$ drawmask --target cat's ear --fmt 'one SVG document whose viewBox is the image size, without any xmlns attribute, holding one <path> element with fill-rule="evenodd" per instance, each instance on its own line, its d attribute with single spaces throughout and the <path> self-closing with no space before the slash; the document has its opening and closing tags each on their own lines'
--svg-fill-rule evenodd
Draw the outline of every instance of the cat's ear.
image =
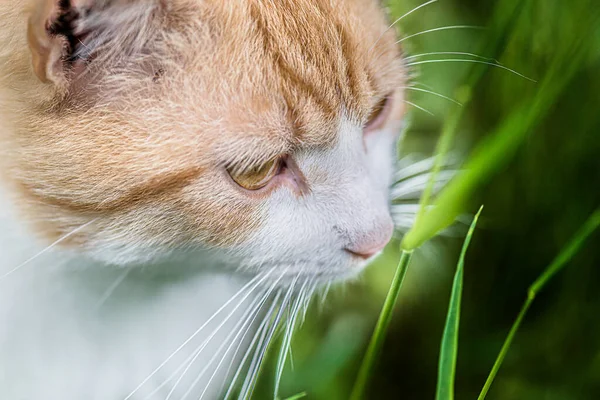
<svg viewBox="0 0 600 400">
<path fill-rule="evenodd" d="M 33 71 L 42 82 L 59 84 L 64 81 L 64 68 L 63 64 L 65 56 L 65 52 L 68 45 L 66 36 L 61 35 L 57 35 L 54 28 L 62 14 L 64 12 L 62 6 L 63 1 L 55 0 L 43 0 L 38 2 L 29 19 L 27 35 L 29 47 L 32 54 Z"/>
<path fill-rule="evenodd" d="M 28 23 L 28 42 L 32 55 L 33 69 L 40 81 L 62 85 L 68 82 L 69 78 L 79 75 L 96 55 L 95 51 L 111 51 L 115 53 L 125 54 L 137 45 L 136 40 L 140 41 L 140 32 L 148 29 L 147 23 L 149 18 L 164 0 L 37 0 L 37 5 L 31 14 Z"/>
</svg>

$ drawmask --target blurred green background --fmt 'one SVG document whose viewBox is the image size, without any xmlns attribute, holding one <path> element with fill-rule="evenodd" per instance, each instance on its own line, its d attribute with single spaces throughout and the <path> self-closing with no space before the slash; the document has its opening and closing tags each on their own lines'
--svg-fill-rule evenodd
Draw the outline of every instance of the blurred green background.
<svg viewBox="0 0 600 400">
<path fill-rule="evenodd" d="M 427 33 L 402 43 L 408 55 L 430 52 L 473 52 L 493 59 L 533 79 L 541 79 L 556 57 L 563 57 L 571 47 L 586 45 L 586 57 L 578 62 L 578 71 L 566 90 L 555 100 L 549 114 L 528 136 L 516 155 L 478 191 L 471 202 L 472 213 L 482 204 L 486 205 L 467 255 L 460 331 L 456 389 L 456 399 L 476 399 L 525 296 L 529 286 L 600 203 L 600 2 L 589 0 L 513 1 L 442 0 L 421 9 L 400 21 L 399 30 L 405 36 L 432 28 L 453 25 L 483 26 L 488 29 L 459 29 Z M 596 231 L 569 265 L 542 291 L 531 308 L 492 387 L 488 399 L 600 399 L 600 234 Z M 368 270 L 362 280 L 334 289 L 323 303 L 316 298 L 304 324 L 293 340 L 293 369 L 286 366 L 281 391 L 286 397 L 306 390 L 308 399 L 347 399 L 394 272 L 399 255 L 397 241 Z M 455 265 L 466 228 L 458 226 L 453 235 L 436 238 L 417 251 L 410 267 L 374 377 L 367 392 L 367 399 L 434 399 L 439 348 Z M 466 155 L 525 99 L 536 95 L 537 85 L 502 69 L 477 66 L 485 74 L 473 92 L 473 100 L 465 109 L 454 147 L 456 152 Z M 431 154 L 446 117 L 458 106 L 427 93 L 409 92 L 409 100 L 432 112 L 434 116 L 412 108 L 410 122 L 402 153 Z M 439 93 L 454 97 L 462 88 L 473 66 L 465 63 L 436 63 L 418 66 L 414 80 Z M 273 366 L 265 367 L 256 395 L 257 399 L 272 398 Z M 393 20 L 423 2 L 393 0 L 388 3 Z M 485 44 L 490 37 L 502 39 L 500 54 L 489 54 Z M 507 32 L 493 32 L 498 19 L 510 21 Z M 428 59 L 472 57 L 439 56 Z"/>
</svg>

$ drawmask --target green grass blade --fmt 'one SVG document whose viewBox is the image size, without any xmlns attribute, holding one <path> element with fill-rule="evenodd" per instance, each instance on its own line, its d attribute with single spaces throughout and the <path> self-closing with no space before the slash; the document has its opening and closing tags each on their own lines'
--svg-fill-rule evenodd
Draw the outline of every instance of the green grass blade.
<svg viewBox="0 0 600 400">
<path fill-rule="evenodd" d="M 584 243 L 587 238 L 600 226 L 600 208 L 598 208 L 588 219 L 554 260 L 530 287 L 528 292 L 528 296 L 517 318 L 513 324 L 480 394 L 477 400 L 484 400 L 493 382 L 519 328 L 523 319 L 536 296 L 539 292 L 554 275 L 556 275 L 578 251 Z"/>
<path fill-rule="evenodd" d="M 362 400 L 363 394 L 384 341 L 386 332 L 391 320 L 393 310 L 405 276 L 412 254 L 410 251 L 403 251 L 392 283 L 387 295 L 374 332 L 371 339 L 364 359 L 361 365 L 356 382 L 355 382 L 351 396 L 351 400 Z"/>
<path fill-rule="evenodd" d="M 463 281 L 464 262 L 466 254 L 468 248 L 478 220 L 483 208 L 483 205 L 477 213 L 472 222 L 463 244 L 454 278 L 449 306 L 441 344 L 438 368 L 438 377 L 436 395 L 436 400 L 454 400 L 454 386 L 457 356 L 458 350 L 458 339 L 461 301 Z"/>
<path fill-rule="evenodd" d="M 431 174 L 420 200 L 420 207 L 415 220 L 415 225 L 420 225 L 431 199 L 437 176 L 441 170 L 444 158 L 450 149 L 466 107 L 471 99 L 471 94 L 485 73 L 490 68 L 483 68 L 479 65 L 471 64 L 469 68 L 466 81 L 457 94 L 457 99 L 463 107 L 454 108 L 452 113 L 447 117 L 435 150 L 436 157 L 432 169 Z M 497 59 L 503 51 L 509 36 L 507 33 L 511 31 L 527 1 L 512 0 L 498 3 L 494 12 L 494 18 L 489 31 L 493 33 L 481 46 L 477 54 L 487 54 L 489 58 Z M 410 236 L 408 241 L 403 241 L 406 249 L 415 249 L 419 245 L 411 243 Z"/>
<path fill-rule="evenodd" d="M 301 393 L 299 393 L 284 400 L 298 400 L 306 397 L 307 395 L 306 391 Z"/>
<path fill-rule="evenodd" d="M 412 228 L 405 236 L 402 242 L 402 248 L 408 250 L 416 248 L 442 230 L 452 224 L 455 219 L 465 208 L 477 187 L 488 178 L 491 174 L 509 161 L 529 132 L 533 130 L 548 113 L 577 71 L 585 65 L 583 61 L 590 50 L 586 44 L 582 43 L 556 56 L 553 64 L 551 64 L 534 98 L 524 103 L 489 137 L 478 146 L 466 164 L 463 172 L 442 191 L 430 210 L 424 212 Z"/>
<path fill-rule="evenodd" d="M 598 208 L 588 219 L 569 243 L 561 252 L 552 263 L 532 285 L 529 290 L 530 296 L 538 293 L 554 275 L 560 271 L 565 265 L 577 252 L 589 235 L 591 235 L 600 225 L 600 208 Z"/>
</svg>

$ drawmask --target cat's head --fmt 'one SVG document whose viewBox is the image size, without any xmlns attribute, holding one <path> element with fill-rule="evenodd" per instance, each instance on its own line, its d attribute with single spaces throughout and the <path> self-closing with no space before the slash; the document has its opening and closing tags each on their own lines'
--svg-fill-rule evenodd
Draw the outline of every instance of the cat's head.
<svg viewBox="0 0 600 400">
<path fill-rule="evenodd" d="M 10 64 L 2 74 L 2 111 L 7 127 L 4 137 L 8 176 L 17 189 L 26 216 L 49 242 L 68 235 L 60 244 L 112 264 L 146 263 L 185 250 L 207 250 L 217 259 L 255 271 L 276 268 L 289 274 L 320 275 L 327 279 L 353 275 L 391 239 L 393 225 L 389 210 L 389 190 L 403 110 L 403 91 L 406 75 L 394 35 L 377 0 L 70 0 L 31 0 L 29 9 L 18 17 L 17 37 L 4 52 Z"/>
</svg>

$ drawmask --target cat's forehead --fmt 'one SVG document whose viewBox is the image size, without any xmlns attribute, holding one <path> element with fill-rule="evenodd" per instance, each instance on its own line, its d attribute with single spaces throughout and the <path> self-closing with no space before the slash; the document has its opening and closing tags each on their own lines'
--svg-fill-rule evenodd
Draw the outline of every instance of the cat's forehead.
<svg viewBox="0 0 600 400">
<path fill-rule="evenodd" d="M 215 93 L 226 93 L 226 104 L 227 112 L 221 114 L 221 120 L 242 129 L 244 124 L 262 129 L 264 135 L 274 140 L 286 141 L 288 145 L 327 145 L 335 141 L 342 116 L 349 118 L 357 124 L 363 122 L 378 99 L 398 88 L 405 80 L 393 30 L 386 32 L 387 25 L 384 15 L 377 2 L 370 0 L 281 0 L 275 6 L 271 0 L 239 1 L 232 2 L 202 2 L 201 11 L 203 18 L 209 20 L 212 46 L 211 55 L 198 50 L 196 65 L 212 57 Z M 198 42 L 197 47 L 204 47 L 205 43 Z"/>
</svg>

